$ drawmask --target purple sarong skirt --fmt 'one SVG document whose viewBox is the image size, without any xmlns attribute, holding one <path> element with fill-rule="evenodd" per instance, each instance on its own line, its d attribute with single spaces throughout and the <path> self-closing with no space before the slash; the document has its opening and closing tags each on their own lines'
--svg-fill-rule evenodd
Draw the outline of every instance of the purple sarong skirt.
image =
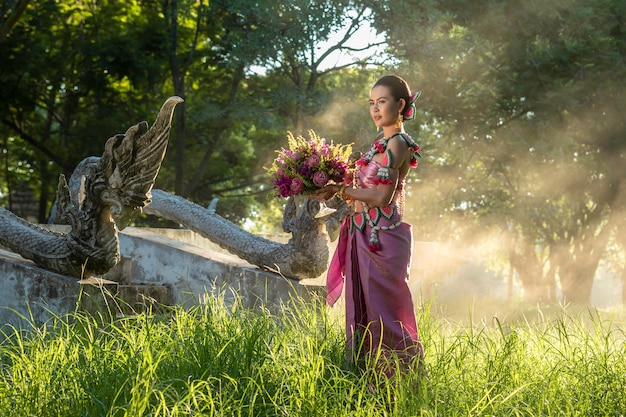
<svg viewBox="0 0 626 417">
<path fill-rule="evenodd" d="M 412 233 L 410 225 L 403 222 L 393 229 L 378 231 L 381 250 L 375 252 L 369 251 L 371 226 L 367 225 L 361 230 L 352 226 L 351 215 L 343 221 L 336 250 L 331 261 L 327 278 L 327 303 L 332 306 L 339 297 L 345 280 L 346 328 L 349 360 L 374 353 L 380 353 L 386 357 L 396 354 L 407 367 L 414 359 L 423 360 L 423 349 L 419 341 L 413 301 L 408 284 L 412 249 Z M 392 220 L 383 219 L 388 224 L 392 224 Z"/>
</svg>

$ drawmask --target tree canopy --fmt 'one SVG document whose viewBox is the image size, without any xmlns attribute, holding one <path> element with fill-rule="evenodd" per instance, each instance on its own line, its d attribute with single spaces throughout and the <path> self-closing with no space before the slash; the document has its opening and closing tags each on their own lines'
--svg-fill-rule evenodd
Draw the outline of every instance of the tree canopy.
<svg viewBox="0 0 626 417">
<path fill-rule="evenodd" d="M 425 173 L 426 197 L 439 199 L 429 217 L 441 220 L 435 234 L 447 232 L 451 238 L 483 238 L 489 232 L 497 234 L 508 260 L 520 276 L 529 299 L 555 299 L 555 278 L 559 277 L 564 300 L 588 302 L 595 272 L 612 233 L 623 226 L 625 150 L 625 76 L 626 6 L 620 1 L 588 0 L 553 2 L 493 1 L 469 4 L 463 0 L 424 2 L 376 3 L 384 20 L 376 21 L 388 31 L 390 46 L 401 63 L 401 71 L 420 81 L 426 98 L 427 155 L 432 155 Z"/>
</svg>

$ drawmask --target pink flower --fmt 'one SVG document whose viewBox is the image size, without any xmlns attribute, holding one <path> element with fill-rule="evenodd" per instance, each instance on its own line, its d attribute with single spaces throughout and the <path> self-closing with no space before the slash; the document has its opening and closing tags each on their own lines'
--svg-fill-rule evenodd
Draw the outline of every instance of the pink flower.
<svg viewBox="0 0 626 417">
<path fill-rule="evenodd" d="M 313 177 L 313 182 L 316 186 L 321 187 L 322 187 L 327 184 L 329 180 L 329 176 L 326 172 L 322 171 L 316 171 Z"/>
<path fill-rule="evenodd" d="M 320 165 L 321 159 L 319 155 L 315 154 L 313 154 L 307 158 L 307 163 L 312 169 Z"/>
<path fill-rule="evenodd" d="M 325 157 L 329 157 L 331 156 L 331 152 L 329 146 L 329 145 L 324 142 L 321 148 L 320 153 Z"/>
<path fill-rule="evenodd" d="M 303 191 L 304 185 L 301 179 L 299 178 L 293 178 L 291 182 L 290 187 L 291 191 L 296 195 L 301 193 Z"/>
<path fill-rule="evenodd" d="M 282 197 L 292 196 L 310 192 L 327 184 L 331 181 L 339 183 L 343 181 L 347 170 L 348 156 L 351 150 L 350 146 L 328 144 L 326 140 L 316 135 L 311 131 L 309 141 L 300 136 L 295 137 L 290 133 L 288 137 L 289 148 L 281 148 L 270 169 L 268 169 L 272 176 L 271 182 L 278 191 L 278 195 Z"/>
</svg>

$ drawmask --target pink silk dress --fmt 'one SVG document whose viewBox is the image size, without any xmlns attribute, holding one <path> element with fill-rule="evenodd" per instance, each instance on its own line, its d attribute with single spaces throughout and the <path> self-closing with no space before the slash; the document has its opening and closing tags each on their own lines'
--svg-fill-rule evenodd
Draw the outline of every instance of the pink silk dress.
<svg viewBox="0 0 626 417">
<path fill-rule="evenodd" d="M 411 226 L 401 221 L 404 194 L 405 176 L 399 180 L 392 203 L 385 208 L 373 207 L 369 209 L 369 220 L 365 212 L 355 212 L 346 217 L 342 224 L 337 248 L 331 261 L 327 277 L 327 303 L 332 306 L 340 296 L 345 281 L 346 327 L 348 362 L 360 360 L 378 352 L 385 357 L 396 356 L 405 369 L 415 360 L 423 363 L 423 348 L 419 340 L 413 301 L 408 284 L 413 244 Z M 376 187 L 374 179 L 381 165 L 374 161 L 358 169 L 359 185 L 366 188 Z M 377 229 L 374 233 L 381 246 L 378 250 L 371 251 L 372 225 Z M 393 371 L 385 371 L 390 377 Z"/>
</svg>

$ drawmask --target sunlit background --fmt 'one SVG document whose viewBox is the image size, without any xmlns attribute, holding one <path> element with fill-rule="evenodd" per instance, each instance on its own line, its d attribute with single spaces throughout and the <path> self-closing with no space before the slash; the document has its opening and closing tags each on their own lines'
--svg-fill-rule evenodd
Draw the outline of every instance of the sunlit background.
<svg viewBox="0 0 626 417">
<path fill-rule="evenodd" d="M 0 204 L 17 212 L 26 203 L 36 221 L 46 222 L 59 173 L 69 173 L 83 157 L 101 154 L 104 140 L 155 113 L 165 97 L 175 94 L 185 97 L 185 105 L 176 111 L 170 147 L 156 186 L 204 205 L 219 197 L 218 213 L 256 233 L 280 233 L 282 200 L 275 198 L 265 171 L 290 132 L 305 133 L 310 129 L 327 138 L 366 150 L 376 133 L 367 111 L 369 88 L 380 75 L 391 73 L 402 75 L 414 90 L 421 90 L 417 118 L 405 127 L 423 147 L 419 168 L 409 176 L 406 220 L 413 225 L 415 245 L 411 287 L 422 302 L 433 300 L 444 309 L 466 309 L 466 305 L 579 304 L 611 309 L 624 303 L 626 229 L 625 148 L 626 5 L 620 0 L 569 0 L 553 2 L 502 0 L 488 2 L 444 1 L 378 1 L 371 4 L 349 1 L 251 1 L 173 2 L 158 6 L 149 2 L 5 1 L 0 11 L 0 84 L 2 172 L 0 179 Z M 165 225 L 156 219 L 144 218 L 142 225 Z"/>
</svg>

